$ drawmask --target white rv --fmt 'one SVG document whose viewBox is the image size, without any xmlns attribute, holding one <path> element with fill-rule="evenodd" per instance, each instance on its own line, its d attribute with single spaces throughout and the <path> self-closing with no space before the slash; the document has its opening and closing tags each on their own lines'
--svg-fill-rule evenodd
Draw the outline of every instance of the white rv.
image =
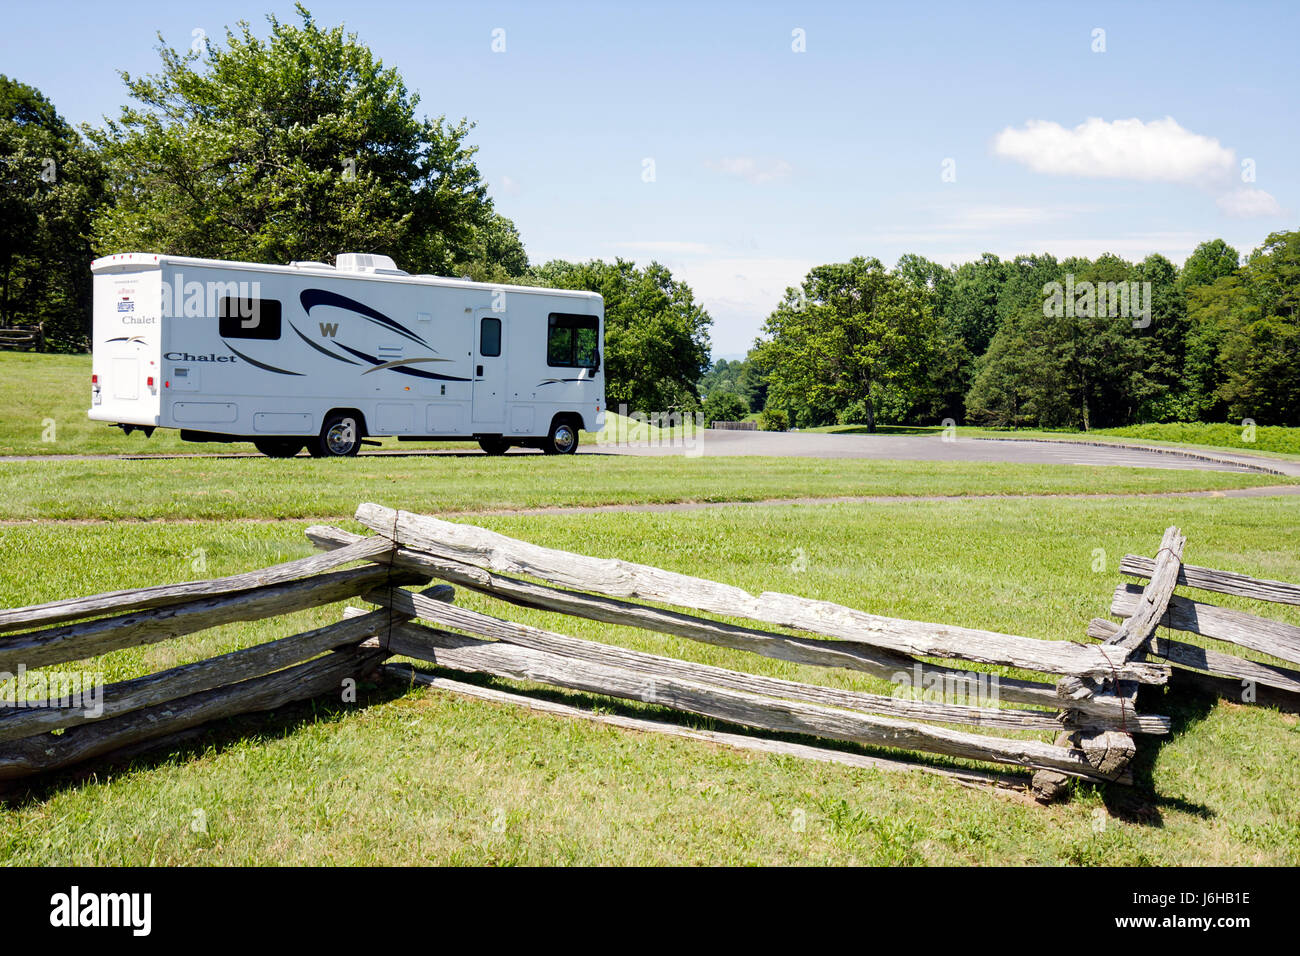
<svg viewBox="0 0 1300 956">
<path fill-rule="evenodd" d="M 598 430 L 604 423 L 603 301 L 597 293 L 487 284 L 401 272 L 385 255 L 341 254 L 333 266 L 309 261 L 275 266 L 138 253 L 101 257 L 94 264 L 92 419 L 151 434 L 154 428 L 175 428 L 189 441 L 251 441 L 266 455 L 288 458 L 306 449 L 318 457 L 354 455 L 367 436 L 394 436 L 406 440 L 475 439 L 488 454 L 502 454 L 511 446 L 539 447 L 554 455 L 574 452 L 580 429 Z"/>
</svg>

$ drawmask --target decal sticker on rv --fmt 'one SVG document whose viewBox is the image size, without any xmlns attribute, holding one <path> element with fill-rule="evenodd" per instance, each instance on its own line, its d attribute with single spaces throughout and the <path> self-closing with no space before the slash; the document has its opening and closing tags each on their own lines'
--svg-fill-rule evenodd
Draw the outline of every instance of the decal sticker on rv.
<svg viewBox="0 0 1300 956">
<path fill-rule="evenodd" d="M 311 310 L 317 307 L 331 307 L 351 312 L 433 352 L 438 351 L 420 336 L 392 318 L 354 299 L 322 289 L 305 289 L 299 296 L 304 311 L 310 316 Z M 388 361 L 349 346 L 337 340 L 340 323 L 320 321 L 319 325 L 321 338 L 330 340 L 334 346 L 355 357 L 371 363 L 371 367 L 362 372 L 363 375 L 374 371 L 387 370 L 401 374 L 435 380 L 468 382 L 472 379 L 441 374 L 411 367 L 418 364 L 453 361 L 439 357 L 417 357 Z M 315 350 L 338 361 L 356 366 L 361 364 L 324 346 L 307 335 L 290 321 L 290 326 L 299 337 Z"/>
<path fill-rule="evenodd" d="M 355 313 L 366 319 L 433 351 L 437 351 L 416 333 L 382 313 L 358 301 L 334 292 L 320 289 L 306 289 L 300 293 L 300 302 L 305 312 L 310 316 L 311 310 L 318 306 L 334 307 Z"/>
<path fill-rule="evenodd" d="M 259 361 L 248 356 L 232 347 L 228 342 L 222 342 L 232 353 L 255 367 L 279 374 L 294 376 L 302 376 L 304 373 L 282 369 Z M 217 361 L 228 360 L 225 356 Z"/>
</svg>

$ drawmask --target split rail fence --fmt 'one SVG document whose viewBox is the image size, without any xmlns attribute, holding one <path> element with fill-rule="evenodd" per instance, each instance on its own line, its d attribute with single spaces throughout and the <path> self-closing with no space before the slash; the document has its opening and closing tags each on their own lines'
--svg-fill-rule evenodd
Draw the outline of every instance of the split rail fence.
<svg viewBox="0 0 1300 956">
<path fill-rule="evenodd" d="M 101 715 L 74 706 L 0 707 L 0 780 L 55 770 L 94 758 L 166 745 L 212 721 L 339 692 L 345 681 L 377 673 L 477 697 L 622 726 L 819 760 L 948 775 L 962 782 L 1024 787 L 1026 776 L 943 762 L 905 762 L 843 746 L 848 744 L 927 753 L 1033 771 L 1032 787 L 1044 799 L 1058 795 L 1070 779 L 1130 782 L 1135 735 L 1169 733 L 1169 718 L 1137 711 L 1137 687 L 1164 684 L 1192 653 L 1152 635 L 1161 620 L 1179 619 L 1185 603 L 1171 595 L 1176 582 L 1204 586 L 1203 570 L 1181 566 L 1182 536 L 1171 527 L 1155 560 L 1126 558 L 1125 572 L 1148 576 L 1146 587 L 1123 589 L 1124 624 L 1092 627 L 1102 644 L 1054 641 L 876 615 L 824 601 L 770 591 L 755 595 L 740 588 L 626 561 L 573 554 L 433 517 L 363 503 L 355 515 L 371 536 L 318 525 L 306 532 L 321 554 L 233 577 L 104 594 L 0 611 L 0 675 L 89 659 L 119 649 L 173 640 L 230 622 L 259 620 L 357 598 L 376 607 L 348 607 L 340 622 L 104 687 Z M 506 604 L 652 631 L 802 665 L 856 671 L 891 682 L 893 692 L 876 693 L 732 670 L 571 636 L 455 605 L 456 587 L 490 596 Z M 440 669 L 516 680 L 654 705 L 737 726 L 737 731 L 720 731 L 647 716 L 615 715 L 386 663 L 392 657 L 412 658 Z M 1294 683 L 1299 674 L 1244 660 L 1233 666 Z M 942 699 L 896 692 L 902 686 L 943 689 Z M 1253 581 L 1271 594 L 1295 597 L 1295 586 Z M 758 735 L 748 731 L 812 738 L 811 744 Z M 1007 668 L 1043 677 L 994 676 Z M 1210 670 L 1233 674 L 1214 656 Z M 1287 642 L 1269 639 L 1270 655 Z M 1214 638 L 1232 630 L 1215 624 Z"/>
<path fill-rule="evenodd" d="M 39 351 L 44 347 L 43 325 L 38 325 L 33 327 L 0 328 L 0 349 L 31 349 Z"/>
</svg>

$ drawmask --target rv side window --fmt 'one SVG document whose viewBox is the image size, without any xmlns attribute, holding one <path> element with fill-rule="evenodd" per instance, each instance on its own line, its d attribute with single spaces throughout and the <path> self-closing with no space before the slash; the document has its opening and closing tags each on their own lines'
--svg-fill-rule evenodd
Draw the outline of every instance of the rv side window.
<svg viewBox="0 0 1300 956">
<path fill-rule="evenodd" d="M 281 305 L 280 300 L 253 298 L 223 297 L 220 302 L 218 318 L 220 337 L 228 338 L 278 340 L 281 336 Z"/>
<path fill-rule="evenodd" d="M 487 357 L 495 357 L 501 355 L 501 322 L 498 318 L 485 317 L 481 320 L 480 343 L 480 355 Z"/>
<path fill-rule="evenodd" d="M 549 318 L 547 349 L 547 362 L 551 366 L 599 368 L 598 320 L 596 316 L 552 313 Z"/>
</svg>

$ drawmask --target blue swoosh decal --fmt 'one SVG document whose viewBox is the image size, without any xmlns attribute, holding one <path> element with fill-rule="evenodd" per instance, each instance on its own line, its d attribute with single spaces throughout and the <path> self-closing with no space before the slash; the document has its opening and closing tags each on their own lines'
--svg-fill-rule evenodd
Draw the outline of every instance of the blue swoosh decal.
<svg viewBox="0 0 1300 956">
<path fill-rule="evenodd" d="M 361 302 L 336 293 L 320 289 L 306 289 L 300 293 L 300 302 L 305 312 L 310 314 L 311 309 L 317 306 L 335 307 L 353 312 L 435 352 L 433 348 L 418 335 L 394 320 Z"/>
</svg>

